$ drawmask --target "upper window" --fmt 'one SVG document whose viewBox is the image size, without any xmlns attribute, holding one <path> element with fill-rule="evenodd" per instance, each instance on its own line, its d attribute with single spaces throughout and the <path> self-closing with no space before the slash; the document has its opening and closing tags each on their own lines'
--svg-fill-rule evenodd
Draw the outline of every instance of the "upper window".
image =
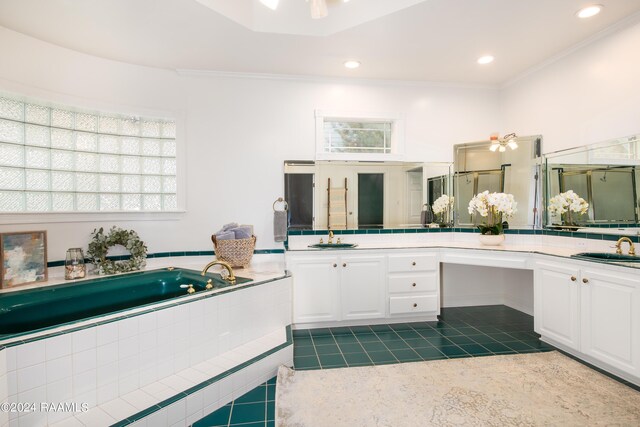
<svg viewBox="0 0 640 427">
<path fill-rule="evenodd" d="M 174 121 L 168 120 L 79 111 L 75 109 L 41 104 L 0 97 L 0 212 L 94 212 L 133 211 L 173 211 L 177 210 L 176 159 L 176 126 Z"/>
<path fill-rule="evenodd" d="M 350 112 L 322 111 L 316 110 L 316 160 L 362 160 L 366 161 L 385 160 L 401 160 L 403 156 L 403 122 L 400 116 L 396 114 L 378 114 Z"/>
<path fill-rule="evenodd" d="M 348 121 L 337 119 L 332 119 L 324 118 L 324 152 L 329 153 L 391 153 L 392 129 L 393 121 Z"/>
</svg>

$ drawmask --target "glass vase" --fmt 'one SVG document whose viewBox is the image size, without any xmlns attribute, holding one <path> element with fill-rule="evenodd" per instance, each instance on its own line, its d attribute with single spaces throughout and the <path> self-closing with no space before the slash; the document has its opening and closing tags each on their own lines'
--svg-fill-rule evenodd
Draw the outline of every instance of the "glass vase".
<svg viewBox="0 0 640 427">
<path fill-rule="evenodd" d="M 86 275 L 86 268 L 84 260 L 84 256 L 83 252 L 81 248 L 72 248 L 67 251 L 66 255 L 65 264 L 65 279 L 70 280 L 84 278 Z"/>
</svg>

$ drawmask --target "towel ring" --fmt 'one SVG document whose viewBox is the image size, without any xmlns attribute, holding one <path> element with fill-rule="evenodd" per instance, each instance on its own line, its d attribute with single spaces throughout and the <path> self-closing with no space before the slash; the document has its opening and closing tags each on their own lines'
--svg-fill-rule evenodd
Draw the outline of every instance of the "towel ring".
<svg viewBox="0 0 640 427">
<path fill-rule="evenodd" d="M 274 213 L 276 210 L 276 203 L 278 203 L 280 202 L 284 204 L 284 211 L 287 211 L 288 209 L 288 203 L 281 197 L 280 197 L 273 203 L 273 207 Z"/>
</svg>

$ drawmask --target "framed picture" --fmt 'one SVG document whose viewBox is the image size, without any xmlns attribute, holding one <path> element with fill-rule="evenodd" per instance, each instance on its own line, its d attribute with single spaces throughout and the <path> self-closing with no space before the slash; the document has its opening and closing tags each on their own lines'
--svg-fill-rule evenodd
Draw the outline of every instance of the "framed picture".
<svg viewBox="0 0 640 427">
<path fill-rule="evenodd" d="M 34 231 L 30 232 L 20 232 L 4 233 L 0 234 L 0 284 L 2 288 L 6 288 L 26 284 L 47 281 L 47 238 L 46 231 Z"/>
</svg>

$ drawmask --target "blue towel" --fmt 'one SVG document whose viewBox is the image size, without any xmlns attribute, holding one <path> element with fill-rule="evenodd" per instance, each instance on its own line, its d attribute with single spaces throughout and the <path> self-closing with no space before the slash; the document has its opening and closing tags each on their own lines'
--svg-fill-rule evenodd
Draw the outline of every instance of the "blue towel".
<svg viewBox="0 0 640 427">
<path fill-rule="evenodd" d="M 235 233 L 232 231 L 229 231 L 225 232 L 220 232 L 215 235 L 217 240 L 231 240 L 235 239 Z"/>
<path fill-rule="evenodd" d="M 247 239 L 251 237 L 252 235 L 251 227 L 249 226 L 241 226 L 237 227 L 232 229 L 232 230 L 235 236 L 235 239 Z"/>
</svg>

